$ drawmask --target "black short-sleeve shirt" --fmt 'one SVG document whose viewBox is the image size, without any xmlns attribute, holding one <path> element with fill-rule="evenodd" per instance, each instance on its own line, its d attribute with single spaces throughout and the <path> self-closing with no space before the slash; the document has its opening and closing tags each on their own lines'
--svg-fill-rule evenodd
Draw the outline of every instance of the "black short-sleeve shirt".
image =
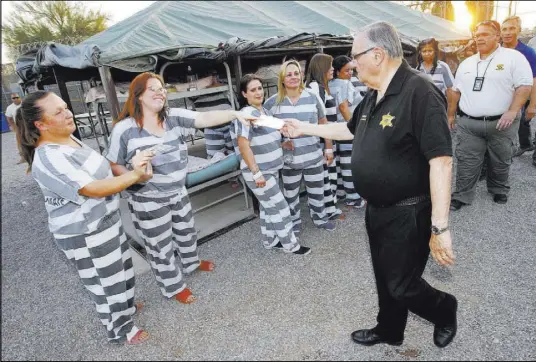
<svg viewBox="0 0 536 362">
<path fill-rule="evenodd" d="M 382 100 L 376 105 L 377 91 L 369 91 L 354 113 L 347 127 L 354 135 L 351 169 L 356 191 L 373 206 L 389 206 L 411 196 L 430 195 L 429 173 L 430 169 L 428 161 L 438 156 L 452 156 L 452 143 L 447 121 L 447 105 L 445 97 L 434 84 L 414 70 L 404 60 L 391 81 Z"/>
</svg>

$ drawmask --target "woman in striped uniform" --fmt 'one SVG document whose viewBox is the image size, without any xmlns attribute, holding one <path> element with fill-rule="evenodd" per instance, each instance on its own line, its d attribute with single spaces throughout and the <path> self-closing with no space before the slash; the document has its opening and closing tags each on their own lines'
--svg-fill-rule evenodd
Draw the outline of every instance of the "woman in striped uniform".
<svg viewBox="0 0 536 362">
<path fill-rule="evenodd" d="M 281 172 L 284 186 L 284 195 L 289 205 L 295 232 L 299 232 L 301 228 L 299 201 L 299 194 L 302 178 L 304 179 L 308 197 L 308 201 L 311 217 L 316 227 L 331 231 L 335 229 L 335 224 L 329 221 L 324 202 L 324 171 L 323 167 L 324 161 L 323 152 L 318 137 L 305 136 L 286 141 L 283 145 L 291 155 L 291 159 L 284 159 L 284 165 Z M 263 107 L 270 111 L 274 117 L 283 119 L 292 118 L 315 124 L 327 122 L 323 105 L 316 95 L 305 89 L 300 66 L 298 62 L 293 59 L 282 64 L 278 79 L 278 93 L 267 99 Z M 331 150 L 331 141 L 326 141 L 326 148 Z"/>
<path fill-rule="evenodd" d="M 350 99 L 352 84 L 349 82 L 353 73 L 352 58 L 342 55 L 335 58 L 333 62 L 334 72 L 335 78 L 329 82 L 329 89 L 336 102 L 337 116 L 337 122 L 346 122 L 350 120 L 352 116 L 350 109 Z M 336 159 L 338 174 L 338 196 L 345 199 L 345 204 L 350 207 L 361 208 L 365 205 L 365 202 L 355 190 L 351 170 L 351 161 L 352 145 L 353 141 L 337 141 L 337 155 Z"/>
<path fill-rule="evenodd" d="M 231 129 L 231 136 L 235 147 L 235 151 L 240 160 L 240 165 L 245 182 L 258 199 L 260 206 L 261 233 L 263 237 L 263 246 L 267 249 L 278 249 L 299 255 L 305 255 L 310 253 L 310 248 L 299 245 L 293 230 L 293 226 L 289 207 L 280 189 L 279 182 L 279 171 L 283 166 L 283 155 L 281 147 L 281 135 L 278 130 L 266 127 L 250 127 L 234 120 Z M 272 116 L 270 112 L 263 108 L 264 92 L 260 78 L 252 74 L 247 74 L 242 77 L 240 85 L 241 94 L 245 100 L 242 111 L 257 117 L 264 115 Z"/>
<path fill-rule="evenodd" d="M 101 321 L 107 331 L 107 337 L 110 342 L 140 343 L 148 338 L 148 332 L 136 328 L 131 317 L 142 304 L 134 304 L 134 271 L 129 246 L 122 227 L 119 211 L 119 192 L 136 183 L 150 179 L 152 175 L 150 171 L 146 174 L 146 167 L 152 155 L 148 152 L 140 153 L 133 159 L 133 170 L 118 177 L 113 177 L 109 164 L 104 157 L 72 136 L 75 129 L 73 116 L 62 99 L 50 92 L 37 91 L 26 96 L 17 114 L 18 124 L 17 131 L 20 138 L 23 157 L 43 193 L 49 218 L 49 228 L 58 246 L 75 266 L 82 281 L 95 305 Z"/>
<path fill-rule="evenodd" d="M 433 38 L 423 40 L 419 43 L 417 51 L 418 53 L 418 64 L 416 68 L 419 71 L 430 76 L 434 84 L 442 91 L 445 96 L 450 92 L 453 85 L 453 76 L 449 66 L 444 62 L 438 59 L 439 55 L 439 49 L 438 42 Z"/>
<path fill-rule="evenodd" d="M 197 269 L 204 271 L 213 271 L 214 263 L 206 260 L 200 261 L 197 252 L 197 238 L 191 206 L 185 186 L 187 170 L 187 147 L 185 141 L 186 137 L 193 134 L 196 128 L 212 127 L 230 122 L 237 118 L 244 123 L 252 116 L 245 116 L 240 112 L 226 110 L 203 112 L 197 112 L 179 108 L 168 109 L 165 105 L 167 93 L 162 78 L 156 74 L 147 72 L 139 75 L 133 80 L 129 88 L 129 95 L 122 112 L 113 126 L 107 158 L 111 162 L 113 174 L 118 175 L 128 172 L 132 158 L 138 150 L 154 149 L 157 154 L 152 160 L 153 178 L 147 183 L 136 185 L 127 189 L 130 195 L 128 201 L 132 219 L 139 236 L 143 239 L 148 258 L 158 284 L 164 296 L 188 305 L 196 300 L 184 282 L 175 255 L 177 250 L 184 273 L 190 273 Z"/>
<path fill-rule="evenodd" d="M 329 89 L 328 83 L 333 77 L 332 57 L 326 54 L 318 53 L 313 56 L 310 60 L 306 78 L 306 88 L 318 96 L 324 105 L 328 123 L 333 123 L 337 121 L 337 115 L 336 102 Z M 324 138 L 320 138 L 321 146 L 324 149 L 326 161 L 323 166 L 324 170 L 324 199 L 326 211 L 330 220 L 342 216 L 342 211 L 337 206 L 337 169 L 335 159 L 337 156 L 337 146 L 335 142 L 331 141 L 325 142 Z M 327 143 L 331 143 L 332 149 L 325 147 Z"/>
</svg>

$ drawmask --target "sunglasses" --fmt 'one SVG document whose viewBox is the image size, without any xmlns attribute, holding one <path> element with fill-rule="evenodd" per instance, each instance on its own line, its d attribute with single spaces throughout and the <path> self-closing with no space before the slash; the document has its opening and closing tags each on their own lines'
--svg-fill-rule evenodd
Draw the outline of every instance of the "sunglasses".
<svg viewBox="0 0 536 362">
<path fill-rule="evenodd" d="M 20 99 L 20 97 L 12 97 L 11 99 L 13 100 L 18 99 Z"/>
<path fill-rule="evenodd" d="M 497 26 L 493 21 L 486 20 L 486 21 L 479 22 L 474 28 L 476 32 L 476 30 L 479 26 L 484 25 L 490 26 L 496 30 L 496 31 L 500 31 L 500 30 Z"/>
</svg>

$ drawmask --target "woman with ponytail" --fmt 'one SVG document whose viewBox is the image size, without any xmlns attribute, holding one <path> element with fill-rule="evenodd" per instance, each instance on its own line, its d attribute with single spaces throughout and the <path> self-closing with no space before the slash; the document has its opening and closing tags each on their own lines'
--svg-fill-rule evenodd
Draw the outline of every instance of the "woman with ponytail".
<svg viewBox="0 0 536 362">
<path fill-rule="evenodd" d="M 38 91 L 26 96 L 17 114 L 18 125 L 17 130 L 21 145 L 22 157 L 28 164 L 28 169 L 42 190 L 49 221 L 49 228 L 58 246 L 74 264 L 96 307 L 98 315 L 106 329 L 108 340 L 116 343 L 139 344 L 149 337 L 147 332 L 136 327 L 131 318 L 142 305 L 134 302 L 134 271 L 128 243 L 122 227 L 119 211 L 119 192 L 136 183 L 150 180 L 153 171 L 146 169 L 153 155 L 149 152 L 138 153 L 133 160 L 132 171 L 114 178 L 109 164 L 104 157 L 72 136 L 75 129 L 73 116 L 64 101 L 52 92 Z"/>
</svg>

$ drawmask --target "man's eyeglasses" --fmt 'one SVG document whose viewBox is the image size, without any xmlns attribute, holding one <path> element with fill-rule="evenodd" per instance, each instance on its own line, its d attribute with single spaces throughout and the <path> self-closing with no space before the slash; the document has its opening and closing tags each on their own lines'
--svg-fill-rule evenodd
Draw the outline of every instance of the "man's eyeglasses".
<svg viewBox="0 0 536 362">
<path fill-rule="evenodd" d="M 13 97 L 11 98 L 12 100 L 19 99 L 21 98 L 17 96 L 18 97 Z"/>
<path fill-rule="evenodd" d="M 376 48 L 374 47 L 372 47 L 364 51 L 353 55 L 353 59 L 356 61 L 358 61 L 359 58 L 363 55 Z"/>
</svg>

